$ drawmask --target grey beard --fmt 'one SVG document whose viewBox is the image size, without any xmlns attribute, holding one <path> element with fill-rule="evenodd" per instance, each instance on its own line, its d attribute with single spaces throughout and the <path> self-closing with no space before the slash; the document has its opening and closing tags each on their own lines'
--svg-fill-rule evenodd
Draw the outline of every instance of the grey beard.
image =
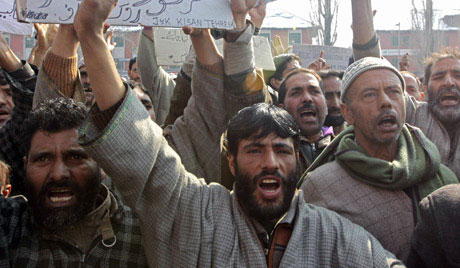
<svg viewBox="0 0 460 268">
<path fill-rule="evenodd" d="M 447 130 L 451 129 L 455 127 L 459 124 L 460 118 L 460 105 L 455 106 L 453 107 L 449 107 L 443 108 L 439 105 L 438 105 L 440 97 L 444 92 L 449 91 L 456 93 L 460 98 L 460 91 L 455 87 L 453 87 L 448 89 L 444 89 L 438 92 L 435 98 L 432 94 L 429 94 L 428 103 L 429 108 L 438 119 L 442 123 Z"/>
</svg>

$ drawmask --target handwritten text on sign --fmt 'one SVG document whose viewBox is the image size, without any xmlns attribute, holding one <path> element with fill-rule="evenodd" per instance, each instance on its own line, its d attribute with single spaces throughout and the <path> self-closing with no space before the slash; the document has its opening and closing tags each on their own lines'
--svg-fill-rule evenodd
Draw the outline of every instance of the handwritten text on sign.
<svg viewBox="0 0 460 268">
<path fill-rule="evenodd" d="M 16 5 L 14 1 L 8 0 L 0 0 L 0 32 L 2 32 L 23 35 L 31 35 L 33 32 L 33 25 L 21 23 L 17 22 L 16 9 Z"/>
<path fill-rule="evenodd" d="M 157 63 L 160 65 L 165 65 L 169 66 L 180 65 L 185 62 L 190 50 L 191 42 L 188 36 L 183 33 L 182 30 L 178 29 L 157 28 L 154 33 L 155 45 L 155 51 L 157 58 Z M 275 69 L 270 48 L 266 37 L 258 36 L 253 37 L 253 42 L 255 62 L 256 67 L 268 70 L 275 70 Z M 223 53 L 223 38 L 215 41 L 217 47 L 220 52 Z"/>
<path fill-rule="evenodd" d="M 191 26 L 198 28 L 211 28 L 230 29 L 234 26 L 230 5 L 228 0 L 119 0 L 117 5 L 111 14 L 108 21 L 112 25 L 136 25 L 140 24 L 148 26 L 173 27 Z M 18 17 L 22 20 L 29 22 L 55 23 L 64 24 L 71 24 L 79 5 L 84 1 L 82 0 L 16 0 L 18 8 Z"/>
<path fill-rule="evenodd" d="M 324 53 L 323 57 L 331 67 L 331 69 L 340 70 L 345 70 L 348 66 L 349 57 L 352 55 L 352 49 L 346 48 L 337 47 L 329 46 L 323 46 L 300 44 L 293 44 L 293 53 L 297 54 L 300 58 L 302 62 L 302 67 L 308 67 L 309 64 L 318 58 L 323 49 Z"/>
</svg>

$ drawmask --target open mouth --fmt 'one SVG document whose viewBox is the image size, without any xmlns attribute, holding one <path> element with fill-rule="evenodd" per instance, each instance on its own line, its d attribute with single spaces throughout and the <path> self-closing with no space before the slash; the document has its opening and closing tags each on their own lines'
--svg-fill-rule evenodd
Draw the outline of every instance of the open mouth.
<svg viewBox="0 0 460 268">
<path fill-rule="evenodd" d="M 458 104 L 459 103 L 459 99 L 457 95 L 454 93 L 449 92 L 442 95 L 440 99 L 440 104 L 444 106 L 453 106 Z"/>
<path fill-rule="evenodd" d="M 57 188 L 48 191 L 47 195 L 49 202 L 52 206 L 62 206 L 67 205 L 72 202 L 75 196 L 74 192 L 69 189 Z"/>
<path fill-rule="evenodd" d="M 10 116 L 10 114 L 7 110 L 3 109 L 0 109 L 0 117 L 6 117 Z"/>
<path fill-rule="evenodd" d="M 281 188 L 281 182 L 280 178 L 273 176 L 269 176 L 263 178 L 259 180 L 258 188 L 260 192 L 265 199 L 272 199 L 277 198 L 280 192 Z"/>
<path fill-rule="evenodd" d="M 301 110 L 300 115 L 300 116 L 305 119 L 309 119 L 311 120 L 316 119 L 317 112 L 316 111 L 314 108 L 308 108 Z"/>
<path fill-rule="evenodd" d="M 380 119 L 377 124 L 378 128 L 384 132 L 390 132 L 395 130 L 398 126 L 396 118 L 394 115 L 390 115 L 380 118 Z"/>
</svg>

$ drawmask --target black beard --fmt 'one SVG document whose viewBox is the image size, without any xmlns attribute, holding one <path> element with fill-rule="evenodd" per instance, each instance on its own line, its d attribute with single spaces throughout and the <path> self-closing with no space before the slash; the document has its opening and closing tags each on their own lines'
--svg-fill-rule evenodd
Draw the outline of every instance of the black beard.
<svg viewBox="0 0 460 268">
<path fill-rule="evenodd" d="M 239 204 L 248 216 L 262 223 L 268 221 L 280 218 L 283 214 L 287 212 L 291 204 L 292 199 L 294 195 L 298 178 L 298 171 L 297 169 L 287 175 L 287 178 L 284 177 L 277 171 L 272 172 L 264 171 L 257 175 L 251 178 L 245 173 L 240 171 L 236 163 L 235 164 L 236 173 L 235 178 L 235 194 Z M 257 200 L 254 195 L 260 178 L 269 175 L 273 175 L 281 178 L 282 183 L 283 201 L 278 205 L 269 204 L 261 205 Z"/>
<path fill-rule="evenodd" d="M 345 120 L 342 115 L 337 115 L 335 116 L 331 115 L 327 115 L 325 119 L 324 125 L 330 127 L 336 127 L 340 126 L 344 124 Z"/>
<path fill-rule="evenodd" d="M 439 91 L 436 96 L 433 96 L 432 90 L 428 92 L 428 107 L 438 119 L 442 123 L 447 130 L 452 129 L 458 125 L 460 120 L 460 109 L 459 105 L 452 107 L 442 107 L 438 104 L 440 101 L 441 95 L 446 92 L 451 92 L 457 95 L 457 97 L 460 97 L 460 90 L 453 86 L 450 88 L 444 89 Z"/>
<path fill-rule="evenodd" d="M 99 169 L 97 175 L 90 180 L 83 188 L 79 188 L 77 184 L 72 179 L 68 179 L 58 182 L 53 181 L 45 184 L 39 192 L 33 187 L 32 183 L 28 182 L 26 184 L 26 194 L 36 222 L 44 228 L 54 230 L 68 227 L 74 224 L 80 220 L 94 209 L 96 205 L 97 197 L 101 189 L 101 174 Z M 51 208 L 46 206 L 46 193 L 49 189 L 56 187 L 70 187 L 74 193 L 76 200 L 75 205 L 69 207 Z"/>
</svg>

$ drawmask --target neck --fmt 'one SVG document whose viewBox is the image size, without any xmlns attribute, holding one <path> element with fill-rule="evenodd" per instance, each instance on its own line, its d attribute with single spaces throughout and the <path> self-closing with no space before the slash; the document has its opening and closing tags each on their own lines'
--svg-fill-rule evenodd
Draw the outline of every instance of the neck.
<svg viewBox="0 0 460 268">
<path fill-rule="evenodd" d="M 334 135 L 337 135 L 341 133 L 345 128 L 345 124 L 341 124 L 340 126 L 337 126 L 333 128 L 334 130 Z"/>
<path fill-rule="evenodd" d="M 367 155 L 371 157 L 380 159 L 391 162 L 395 159 L 398 151 L 398 147 L 397 140 L 393 141 L 390 143 L 377 143 L 370 141 L 367 140 L 363 138 L 360 138 L 360 136 L 356 135 L 357 142 L 359 146 L 363 148 Z"/>
<path fill-rule="evenodd" d="M 321 130 L 317 133 L 312 135 L 304 135 L 304 136 L 310 143 L 314 143 L 318 141 L 321 138 L 322 134 L 322 129 L 319 129 Z"/>
<path fill-rule="evenodd" d="M 278 220 L 272 220 L 268 221 L 260 222 L 260 224 L 264 227 L 268 234 L 271 234 Z"/>
</svg>

